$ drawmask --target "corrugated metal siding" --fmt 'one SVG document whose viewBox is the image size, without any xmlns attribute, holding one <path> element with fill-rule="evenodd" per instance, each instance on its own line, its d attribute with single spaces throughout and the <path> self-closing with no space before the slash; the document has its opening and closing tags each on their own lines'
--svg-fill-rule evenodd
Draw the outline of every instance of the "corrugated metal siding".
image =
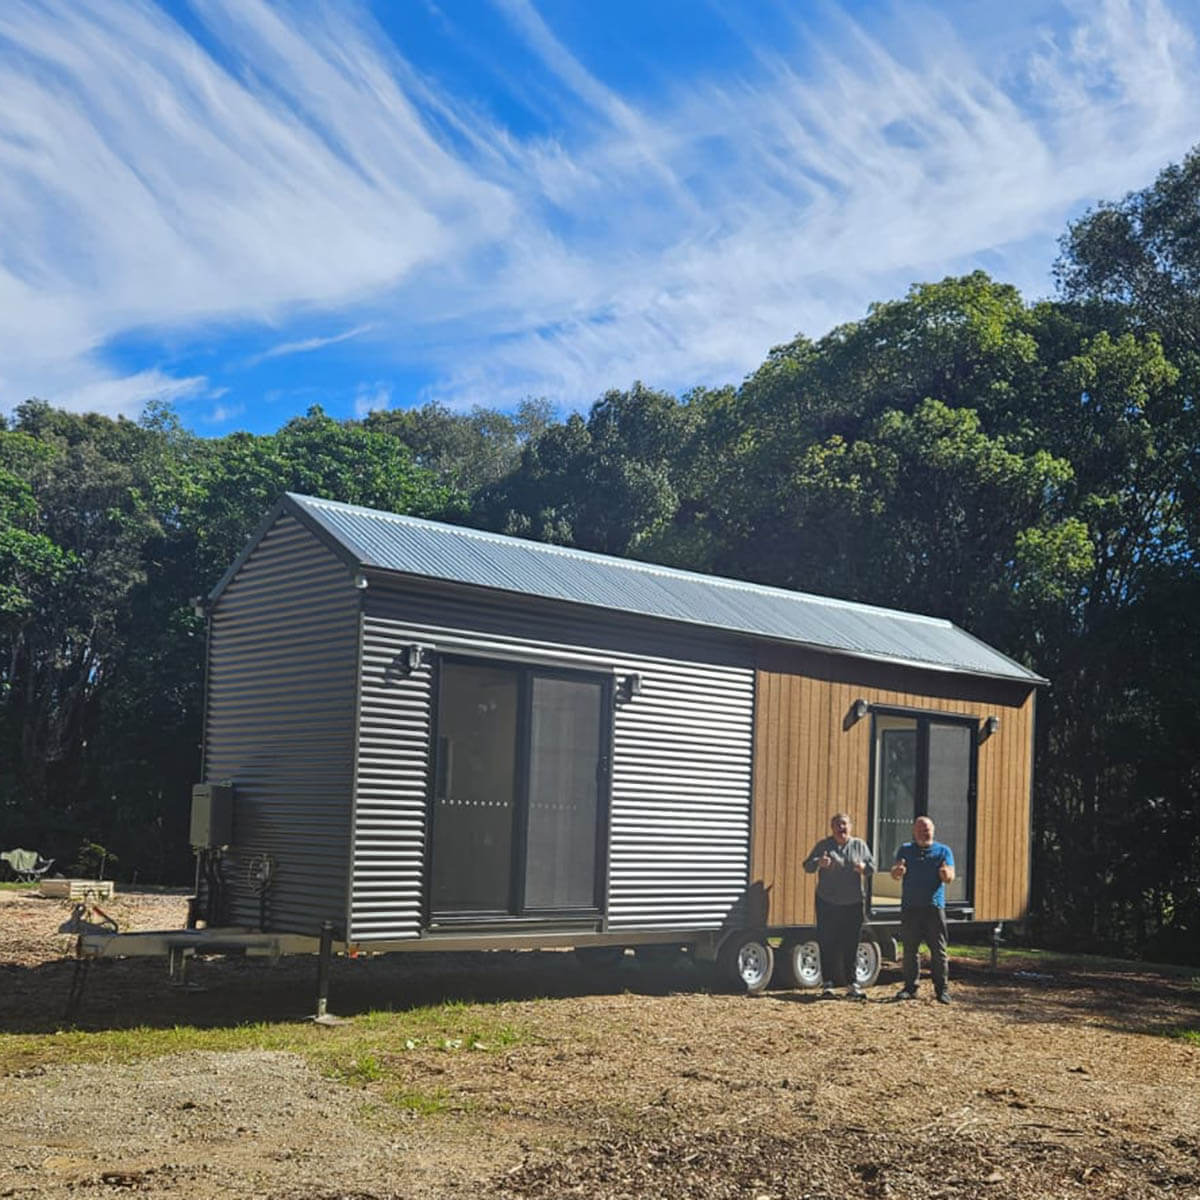
<svg viewBox="0 0 1200 1200">
<path fill-rule="evenodd" d="M 288 495 L 289 499 L 361 564 L 385 570 L 652 617 L 825 649 L 863 658 L 906 662 L 943 670 L 1032 681 L 1040 677 L 945 620 L 549 545 L 304 496 Z"/>
<path fill-rule="evenodd" d="M 618 669 L 641 674 L 642 692 L 615 710 L 608 916 L 611 929 L 718 928 L 744 899 L 748 880 L 754 677 L 750 670 L 653 659 L 623 659 Z"/>
<path fill-rule="evenodd" d="M 266 925 L 274 931 L 314 934 L 327 919 L 341 929 L 345 924 L 357 673 L 358 598 L 345 566 L 302 524 L 284 515 L 268 532 L 222 594 L 212 614 L 205 738 L 205 779 L 235 782 L 234 843 L 223 863 L 230 923 L 258 927 L 261 901 L 247 874 L 256 855 L 271 855 L 276 874 L 267 894 Z"/>
<path fill-rule="evenodd" d="M 417 639 L 411 630 L 366 616 L 363 626 L 363 657 L 351 901 L 351 938 L 356 941 L 419 936 L 422 928 L 432 675 L 427 668 L 405 676 L 393 667 L 404 647 Z"/>
<path fill-rule="evenodd" d="M 447 640 L 455 653 L 534 653 L 569 656 L 574 667 L 641 675 L 642 693 L 615 710 L 608 888 L 609 927 L 624 929 L 717 929 L 745 896 L 748 869 L 753 709 L 753 670 L 731 660 L 728 648 L 694 639 L 671 646 L 672 653 L 690 645 L 689 659 L 665 656 L 666 647 L 638 630 L 519 610 L 501 604 L 478 604 L 451 597 L 394 592 L 370 588 L 364 625 L 363 717 L 360 741 L 352 907 L 354 939 L 417 936 L 421 924 L 429 726 L 431 719 L 430 671 L 403 681 L 390 666 L 403 646 L 415 642 L 435 646 Z"/>
</svg>

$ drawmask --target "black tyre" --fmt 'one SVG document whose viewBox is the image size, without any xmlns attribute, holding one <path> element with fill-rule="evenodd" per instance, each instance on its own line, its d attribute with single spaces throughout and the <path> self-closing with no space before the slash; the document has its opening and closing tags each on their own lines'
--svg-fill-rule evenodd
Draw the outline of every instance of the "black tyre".
<svg viewBox="0 0 1200 1200">
<path fill-rule="evenodd" d="M 737 991 L 746 994 L 756 994 L 765 990 L 770 984 L 774 967 L 774 951 L 760 931 L 745 931 L 731 936 L 723 945 L 717 962 L 723 980 Z"/>
<path fill-rule="evenodd" d="M 855 982 L 862 988 L 869 987 L 877 981 L 882 963 L 882 956 L 879 945 L 870 939 L 859 942 L 855 962 Z"/>
<path fill-rule="evenodd" d="M 815 989 L 822 985 L 822 970 L 819 946 L 814 938 L 803 941 L 787 942 L 782 948 L 780 956 L 780 981 L 784 986 L 805 989 Z"/>
</svg>

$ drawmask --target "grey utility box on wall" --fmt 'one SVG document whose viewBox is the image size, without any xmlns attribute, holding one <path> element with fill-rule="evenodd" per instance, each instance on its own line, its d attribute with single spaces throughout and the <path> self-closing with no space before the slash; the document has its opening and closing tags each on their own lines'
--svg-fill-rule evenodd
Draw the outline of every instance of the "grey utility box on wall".
<svg viewBox="0 0 1200 1200">
<path fill-rule="evenodd" d="M 198 783 L 193 786 L 190 833 L 190 844 L 195 848 L 209 848 L 229 845 L 232 841 L 233 785 L 229 783 Z"/>
</svg>

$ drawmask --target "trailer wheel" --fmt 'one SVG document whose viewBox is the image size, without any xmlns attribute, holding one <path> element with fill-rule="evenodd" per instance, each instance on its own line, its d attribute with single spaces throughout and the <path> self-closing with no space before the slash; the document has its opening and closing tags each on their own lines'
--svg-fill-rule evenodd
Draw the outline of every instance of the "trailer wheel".
<svg viewBox="0 0 1200 1200">
<path fill-rule="evenodd" d="M 785 943 L 783 950 L 783 975 L 788 986 L 806 989 L 815 989 L 822 985 L 822 969 L 818 942 L 814 938 L 805 941 Z"/>
<path fill-rule="evenodd" d="M 581 966 L 597 970 L 614 968 L 620 964 L 625 954 L 625 947 L 609 945 L 605 946 L 578 946 L 574 947 L 574 953 Z"/>
<path fill-rule="evenodd" d="M 738 991 L 747 994 L 756 994 L 765 990 L 770 983 L 774 967 L 774 953 L 764 934 L 757 931 L 748 931 L 735 934 L 726 940 L 721 949 L 718 962 L 721 976 Z"/>
<path fill-rule="evenodd" d="M 870 939 L 859 942 L 854 966 L 855 980 L 859 987 L 869 987 L 877 981 L 881 969 L 882 957 L 878 944 Z"/>
</svg>

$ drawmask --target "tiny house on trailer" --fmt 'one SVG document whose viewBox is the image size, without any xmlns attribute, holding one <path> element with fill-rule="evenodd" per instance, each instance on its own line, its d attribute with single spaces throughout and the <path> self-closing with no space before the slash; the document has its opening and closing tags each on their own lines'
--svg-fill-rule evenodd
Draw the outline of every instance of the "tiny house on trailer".
<svg viewBox="0 0 1200 1200">
<path fill-rule="evenodd" d="M 836 809 L 847 810 L 885 868 L 873 877 L 859 978 L 871 982 L 898 926 L 898 889 L 885 871 L 916 815 L 929 813 L 960 864 L 947 909 L 951 921 L 993 925 L 1023 917 L 1029 890 L 1032 741 L 1037 675 L 944 620 L 796 593 L 290 494 L 282 499 L 208 598 L 209 633 L 202 783 L 194 795 L 192 840 L 198 855 L 198 914 L 209 928 L 255 931 L 301 944 L 320 935 L 347 950 L 446 950 L 566 946 L 596 958 L 637 948 L 684 947 L 721 965 L 731 983 L 752 991 L 768 984 L 776 945 L 793 982 L 815 984 L 813 883 L 800 864 Z"/>
</svg>

